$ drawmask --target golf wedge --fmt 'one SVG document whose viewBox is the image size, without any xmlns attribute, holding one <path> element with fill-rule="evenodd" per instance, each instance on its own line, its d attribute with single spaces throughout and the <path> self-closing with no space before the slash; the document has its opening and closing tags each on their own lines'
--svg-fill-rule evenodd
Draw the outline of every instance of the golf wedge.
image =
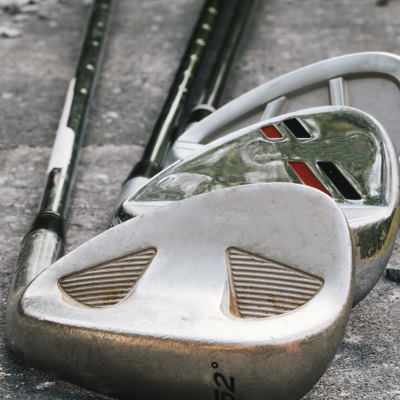
<svg viewBox="0 0 400 400">
<path fill-rule="evenodd" d="M 298 399 L 311 389 L 327 368 L 341 342 L 352 301 L 353 273 L 351 238 L 345 217 L 332 199 L 313 188 L 287 183 L 249 185 L 210 192 L 174 203 L 110 229 L 84 244 L 49 267 L 23 291 L 14 286 L 10 299 L 7 316 L 7 333 L 14 352 L 35 365 L 94 390 L 124 399 L 131 399 L 134 392 L 142 399 L 247 399 L 284 400 Z"/>
<path fill-rule="evenodd" d="M 390 139 L 381 125 L 373 118 L 358 110 L 341 106 L 326 106 L 295 112 L 257 123 L 214 141 L 160 173 L 124 202 L 121 211 L 127 218 L 145 213 L 165 204 L 203 193 L 227 187 L 263 182 L 288 182 L 299 183 L 314 187 L 332 197 L 342 209 L 348 220 L 353 239 L 356 275 L 354 304 L 358 303 L 373 287 L 383 272 L 391 253 L 399 223 L 398 207 L 399 201 L 399 169 L 397 156 Z"/>
</svg>

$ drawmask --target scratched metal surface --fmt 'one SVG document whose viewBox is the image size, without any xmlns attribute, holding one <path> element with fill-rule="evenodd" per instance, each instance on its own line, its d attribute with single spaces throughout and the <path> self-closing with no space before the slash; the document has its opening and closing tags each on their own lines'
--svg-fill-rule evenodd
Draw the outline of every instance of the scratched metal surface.
<svg viewBox="0 0 400 400">
<path fill-rule="evenodd" d="M 48 0 L 36 1 L 12 0 L 22 6 L 18 13 L 3 10 L 10 0 L 0 0 L 0 36 L 14 36 L 0 39 L 0 222 L 0 259 L 2 270 L 0 277 L 0 399 L 100 399 L 105 397 L 82 389 L 16 361 L 6 348 L 4 334 L 4 313 L 10 276 L 17 259 L 19 243 L 31 222 L 41 194 L 44 175 L 69 78 L 73 73 L 89 1 L 77 0 L 64 1 Z M 199 0 L 118 0 L 105 61 L 89 126 L 88 137 L 83 151 L 73 198 L 67 241 L 67 252 L 106 228 L 109 224 L 112 206 L 120 185 L 149 135 L 163 101 L 201 5 Z M 400 52 L 400 2 L 393 0 L 384 6 L 377 6 L 375 0 L 262 0 L 242 46 L 228 82 L 225 99 L 230 99 L 273 77 L 318 60 L 355 51 L 374 50 Z M 326 399 L 400 399 L 400 348 L 398 337 L 400 326 L 400 287 L 383 277 L 367 298 L 353 310 L 342 347 L 324 377 L 305 398 L 309 400 Z M 397 244 L 390 263 L 400 266 L 400 250 Z M 134 393 L 135 398 L 140 399 L 140 393 Z"/>
</svg>

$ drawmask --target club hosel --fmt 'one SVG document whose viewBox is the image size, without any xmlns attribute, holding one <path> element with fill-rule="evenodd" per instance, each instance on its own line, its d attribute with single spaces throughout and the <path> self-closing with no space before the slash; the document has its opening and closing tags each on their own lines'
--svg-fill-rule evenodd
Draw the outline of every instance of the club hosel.
<svg viewBox="0 0 400 400">
<path fill-rule="evenodd" d="M 35 220 L 33 227 L 30 231 L 24 238 L 21 244 L 21 249 L 9 296 L 10 300 L 19 297 L 30 282 L 38 276 L 41 272 L 47 268 L 63 254 L 64 242 L 63 237 L 56 230 L 48 229 L 39 226 L 51 223 L 46 217 L 41 221 Z"/>
<path fill-rule="evenodd" d="M 62 255 L 64 246 L 65 236 L 65 224 L 64 219 L 57 213 L 46 211 L 40 211 L 36 217 L 29 231 L 22 240 L 20 252 L 10 294 L 10 297 L 18 295 L 28 284 Z"/>
<path fill-rule="evenodd" d="M 21 350 L 15 341 L 15 339 L 19 334 L 26 337 L 29 342 L 30 335 L 23 332 L 26 325 L 26 316 L 24 312 L 24 304 L 21 298 L 29 284 L 42 272 L 62 256 L 64 247 L 64 240 L 58 233 L 52 230 L 41 228 L 37 229 L 32 229 L 24 238 L 22 242 L 16 270 L 14 274 L 8 297 L 6 313 L 6 332 L 9 344 L 17 356 L 22 357 Z"/>
<path fill-rule="evenodd" d="M 124 221 L 126 216 L 123 210 L 123 204 L 131 195 L 135 193 L 151 179 L 155 175 L 163 169 L 158 165 L 150 161 L 146 160 L 140 160 L 135 166 L 123 184 L 120 193 L 116 202 L 116 205 L 112 215 L 113 215 L 112 225 L 118 224 Z"/>
</svg>

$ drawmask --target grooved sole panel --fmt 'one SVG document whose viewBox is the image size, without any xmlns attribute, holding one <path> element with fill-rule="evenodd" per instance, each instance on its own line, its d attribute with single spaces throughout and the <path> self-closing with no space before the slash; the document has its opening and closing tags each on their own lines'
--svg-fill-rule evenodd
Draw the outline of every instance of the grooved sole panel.
<svg viewBox="0 0 400 400">
<path fill-rule="evenodd" d="M 228 248 L 226 254 L 230 280 L 232 307 L 238 315 L 244 318 L 264 318 L 282 314 L 294 310 L 303 305 L 313 298 L 323 286 L 323 280 L 317 277 L 248 252 L 234 248 Z"/>
<path fill-rule="evenodd" d="M 81 303 L 87 306 L 94 307 L 102 307 L 114 305 L 123 300 L 131 291 L 139 279 L 152 261 L 156 253 L 155 248 L 150 248 L 121 257 L 67 276 L 59 280 L 59 285 L 68 296 Z"/>
</svg>

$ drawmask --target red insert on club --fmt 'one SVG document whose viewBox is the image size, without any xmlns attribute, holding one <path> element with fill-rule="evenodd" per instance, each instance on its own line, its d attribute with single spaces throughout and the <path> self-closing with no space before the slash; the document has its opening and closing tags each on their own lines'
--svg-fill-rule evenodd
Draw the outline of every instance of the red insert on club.
<svg viewBox="0 0 400 400">
<path fill-rule="evenodd" d="M 289 162 L 288 164 L 304 184 L 311 187 L 315 188 L 321 191 L 330 196 L 330 194 L 323 185 L 309 168 L 305 162 Z"/>
<path fill-rule="evenodd" d="M 279 130 L 272 125 L 270 125 L 260 128 L 260 130 L 263 134 L 265 136 L 270 139 L 278 139 L 283 137 Z"/>
</svg>

